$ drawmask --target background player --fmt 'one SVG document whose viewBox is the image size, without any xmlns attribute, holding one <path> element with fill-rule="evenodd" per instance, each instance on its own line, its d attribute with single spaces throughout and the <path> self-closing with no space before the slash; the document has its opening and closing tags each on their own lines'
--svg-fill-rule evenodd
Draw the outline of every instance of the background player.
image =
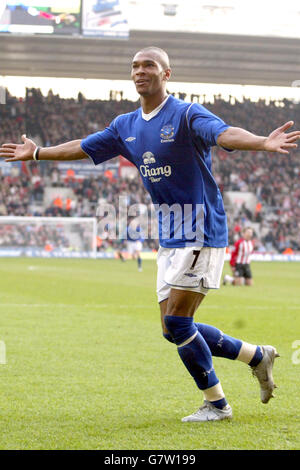
<svg viewBox="0 0 300 470">
<path fill-rule="evenodd" d="M 230 265 L 234 273 L 234 277 L 229 275 L 224 275 L 223 285 L 230 284 L 236 286 L 244 285 L 251 286 L 253 285 L 253 281 L 252 274 L 250 266 L 251 256 L 254 250 L 253 234 L 253 230 L 251 227 L 247 227 L 242 230 L 242 237 L 234 243 L 234 248 L 231 254 Z"/>
<path fill-rule="evenodd" d="M 142 230 L 140 225 L 136 225 L 135 228 L 132 224 L 135 222 L 131 222 L 127 228 L 127 252 L 131 258 L 137 261 L 138 271 L 142 273 L 142 265 L 141 250 L 142 252 L 144 238 L 143 237 Z"/>
<path fill-rule="evenodd" d="M 225 249 L 228 243 L 226 216 L 221 195 L 211 172 L 211 147 L 217 145 L 230 150 L 256 150 L 288 154 L 289 150 L 297 147 L 296 141 L 300 138 L 300 131 L 285 133 L 293 125 L 291 121 L 276 129 L 268 136 L 257 136 L 241 128 L 229 126 L 199 104 L 183 102 L 166 93 L 166 86 L 171 74 L 168 56 L 165 51 L 151 46 L 140 51 L 133 58 L 131 76 L 141 100 L 141 108 L 132 113 L 119 116 L 104 131 L 95 133 L 82 140 L 75 140 L 54 147 L 40 148 L 32 141 L 23 136 L 23 144 L 7 143 L 0 148 L 0 156 L 10 162 L 36 159 L 45 160 L 76 160 L 90 157 L 96 165 L 121 154 L 137 166 L 154 204 L 160 207 L 159 218 L 160 249 L 158 256 L 157 294 L 160 306 L 163 330 L 165 338 L 176 345 L 179 357 L 205 397 L 204 406 L 182 420 L 203 422 L 231 418 L 232 412 L 213 366 L 212 355 L 241 360 L 251 367 L 260 384 L 262 403 L 268 403 L 275 387 L 272 375 L 273 362 L 277 354 L 275 347 L 253 345 L 226 335 L 215 327 L 194 322 L 194 314 L 210 288 L 218 288 L 223 268 Z M 181 238 L 176 237 L 185 227 L 187 220 L 182 210 L 188 205 L 192 207 L 188 220 L 192 220 L 192 230 L 188 233 L 181 233 Z M 169 226 L 170 221 L 163 209 L 174 207 L 177 203 L 178 212 L 172 217 L 173 227 Z M 198 216 L 201 222 L 201 233 L 191 236 L 197 226 Z M 204 207 L 202 216 L 196 211 Z"/>
</svg>

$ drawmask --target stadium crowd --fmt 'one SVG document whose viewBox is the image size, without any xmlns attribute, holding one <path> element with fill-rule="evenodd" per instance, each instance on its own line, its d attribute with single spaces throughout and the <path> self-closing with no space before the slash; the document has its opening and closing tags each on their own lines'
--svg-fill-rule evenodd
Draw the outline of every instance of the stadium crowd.
<svg viewBox="0 0 300 470">
<path fill-rule="evenodd" d="M 300 251 L 300 156 L 298 151 L 292 151 L 289 155 L 269 154 L 258 152 L 239 152 L 229 153 L 215 146 L 212 155 L 214 176 L 223 194 L 229 191 L 251 192 L 256 196 L 257 202 L 255 210 L 251 210 L 245 204 L 240 207 L 228 207 L 229 241 L 232 245 L 244 225 L 251 225 L 255 226 L 256 246 L 257 251 L 283 252 L 287 250 Z M 9 171 L 0 171 L 0 215 L 31 216 L 69 216 L 91 217 L 95 216 L 99 200 L 108 202 L 118 208 L 118 199 L 121 194 L 128 198 L 128 205 L 139 204 L 150 206 L 150 199 L 143 187 L 139 176 L 133 179 L 98 172 L 93 175 L 84 177 L 73 173 L 69 175 L 63 174 L 59 169 L 56 162 L 28 162 L 21 165 L 12 164 Z M 33 136 L 44 146 L 56 145 L 65 141 L 81 138 L 106 127 L 116 115 L 134 110 L 140 104 L 125 100 L 87 100 L 80 92 L 77 99 L 63 99 L 49 91 L 48 95 L 44 97 L 38 89 L 28 89 L 24 99 L 14 97 L 7 93 L 6 106 L 0 106 L 0 142 L 19 141 L 23 133 Z M 232 97 L 225 101 L 221 96 L 215 96 L 213 102 L 207 102 L 205 95 L 194 95 L 193 100 L 198 101 L 231 125 L 245 128 L 259 135 L 267 135 L 274 129 L 288 120 L 300 123 L 300 106 L 288 100 L 267 102 L 263 100 L 253 102 L 247 99 L 238 101 Z M 66 187 L 72 190 L 74 197 L 64 202 L 58 197 L 45 206 L 44 201 L 45 189 L 51 187 Z M 117 242 L 110 240 L 99 244 L 99 250 L 118 246 Z M 157 247 L 157 240 L 146 240 L 145 246 L 152 250 Z M 7 237 L 0 237 L 0 246 L 8 242 Z M 16 243 L 21 238 L 15 235 Z"/>
</svg>

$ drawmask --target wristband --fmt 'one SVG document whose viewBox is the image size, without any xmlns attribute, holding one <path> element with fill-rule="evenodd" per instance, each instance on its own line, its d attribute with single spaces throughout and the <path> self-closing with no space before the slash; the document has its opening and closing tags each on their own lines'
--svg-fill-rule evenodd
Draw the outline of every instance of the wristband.
<svg viewBox="0 0 300 470">
<path fill-rule="evenodd" d="M 34 151 L 33 156 L 33 160 L 38 161 L 39 159 L 39 152 L 41 148 L 42 147 L 37 146 Z"/>
</svg>

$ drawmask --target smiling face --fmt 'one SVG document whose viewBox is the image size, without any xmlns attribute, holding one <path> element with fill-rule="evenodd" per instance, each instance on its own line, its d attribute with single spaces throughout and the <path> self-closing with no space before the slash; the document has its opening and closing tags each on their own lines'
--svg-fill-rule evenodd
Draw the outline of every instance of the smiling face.
<svg viewBox="0 0 300 470">
<path fill-rule="evenodd" d="M 165 93 L 166 88 L 166 84 L 171 74 L 171 70 L 170 68 L 167 54 L 163 51 L 153 49 L 149 48 L 141 51 L 136 54 L 133 59 L 131 71 L 131 77 L 135 84 L 137 92 L 142 96 L 148 96 L 155 95 L 159 93 Z"/>
</svg>

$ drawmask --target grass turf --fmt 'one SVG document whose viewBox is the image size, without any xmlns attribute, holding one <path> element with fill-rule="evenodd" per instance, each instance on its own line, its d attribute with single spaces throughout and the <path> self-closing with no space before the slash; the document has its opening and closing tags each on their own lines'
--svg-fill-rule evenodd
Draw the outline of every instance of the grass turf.
<svg viewBox="0 0 300 470">
<path fill-rule="evenodd" d="M 292 361 L 293 342 L 300 339 L 300 263 L 253 263 L 255 286 L 251 288 L 226 286 L 209 294 L 196 314 L 196 320 L 217 326 L 229 334 L 256 344 L 274 344 L 282 356 L 275 363 L 274 377 L 277 384 L 276 397 L 267 405 L 260 404 L 258 384 L 244 364 L 218 358 L 214 360 L 215 368 L 234 413 L 234 420 L 214 423 L 181 423 L 181 417 L 196 410 L 202 402 L 202 395 L 180 362 L 175 347 L 162 338 L 155 289 L 156 266 L 153 261 L 144 261 L 142 273 L 137 272 L 135 261 L 123 263 L 117 260 L 78 260 L 0 259 L 0 266 L 0 340 L 6 344 L 6 364 L 0 364 L 0 449 L 85 449 L 126 450 L 145 449 L 166 450 L 225 449 L 297 449 L 300 441 L 299 412 L 299 377 L 300 365 Z"/>
</svg>

